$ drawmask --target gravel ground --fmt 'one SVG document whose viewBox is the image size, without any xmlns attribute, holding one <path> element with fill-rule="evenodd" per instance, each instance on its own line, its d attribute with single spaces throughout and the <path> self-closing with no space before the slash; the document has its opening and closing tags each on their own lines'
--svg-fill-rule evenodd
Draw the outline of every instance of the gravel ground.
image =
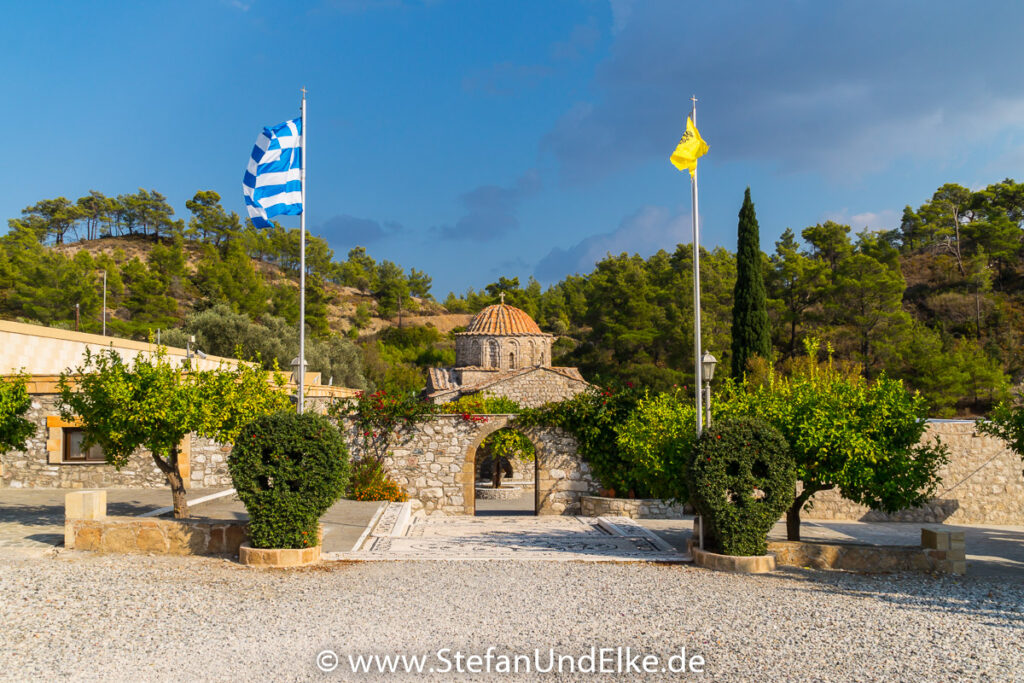
<svg viewBox="0 0 1024 683">
<path fill-rule="evenodd" d="M 498 654 L 544 652 L 581 655 L 596 647 L 627 647 L 666 658 L 683 648 L 706 659 L 705 678 L 728 680 L 1024 680 L 1024 582 L 1019 580 L 858 575 L 793 569 L 763 576 L 739 576 L 680 566 L 523 562 L 412 562 L 345 564 L 291 571 L 253 570 L 221 559 L 98 555 L 70 552 L 32 558 L 8 551 L 0 556 L 0 680 L 99 680 L 372 679 L 349 673 L 348 654 L 416 654 L 450 648 L 481 655 L 492 645 Z M 316 669 L 315 655 L 326 648 L 338 651 L 343 664 L 329 677 Z M 579 679 L 585 675 L 565 673 L 544 678 Z M 633 675 L 644 680 L 667 678 L 669 674 Z"/>
</svg>

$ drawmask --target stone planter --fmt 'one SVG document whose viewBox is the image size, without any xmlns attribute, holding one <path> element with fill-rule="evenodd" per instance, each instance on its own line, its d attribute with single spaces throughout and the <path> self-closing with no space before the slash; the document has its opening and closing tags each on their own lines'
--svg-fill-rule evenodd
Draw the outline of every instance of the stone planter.
<svg viewBox="0 0 1024 683">
<path fill-rule="evenodd" d="M 730 556 L 699 549 L 695 545 L 691 545 L 691 552 L 695 565 L 713 570 L 740 573 L 766 573 L 774 571 L 776 567 L 775 558 L 773 554 L 758 556 Z"/>
<path fill-rule="evenodd" d="M 320 561 L 321 555 L 321 545 L 298 549 L 268 549 L 254 548 L 248 543 L 244 543 L 239 546 L 239 560 L 241 564 L 254 566 L 273 567 L 296 567 L 314 564 Z"/>
</svg>

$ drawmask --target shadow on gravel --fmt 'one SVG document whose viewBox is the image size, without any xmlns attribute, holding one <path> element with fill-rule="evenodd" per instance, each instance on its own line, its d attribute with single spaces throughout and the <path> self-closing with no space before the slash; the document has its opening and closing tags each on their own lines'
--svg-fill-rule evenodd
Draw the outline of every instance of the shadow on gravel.
<svg viewBox="0 0 1024 683">
<path fill-rule="evenodd" d="M 872 574 L 790 567 L 782 567 L 774 573 L 759 575 L 767 579 L 796 578 L 804 579 L 806 588 L 790 588 L 809 593 L 829 593 L 852 597 L 882 601 L 904 609 L 946 613 L 961 613 L 994 620 L 985 622 L 994 627 L 1020 629 L 1024 624 L 1024 603 L 1019 596 L 1024 583 L 1019 579 L 984 577 L 983 581 L 970 581 L 971 577 L 945 576 L 925 574 Z"/>
<path fill-rule="evenodd" d="M 638 537 L 620 537 L 572 529 L 522 530 L 496 530 L 447 536 L 440 534 L 415 539 L 425 545 L 435 545 L 439 548 L 457 546 L 483 552 L 496 548 L 509 553 L 512 559 L 515 552 L 541 551 L 579 554 L 608 555 L 635 554 L 637 560 L 642 560 L 646 554 L 656 555 L 661 553 L 648 540 Z"/>
</svg>

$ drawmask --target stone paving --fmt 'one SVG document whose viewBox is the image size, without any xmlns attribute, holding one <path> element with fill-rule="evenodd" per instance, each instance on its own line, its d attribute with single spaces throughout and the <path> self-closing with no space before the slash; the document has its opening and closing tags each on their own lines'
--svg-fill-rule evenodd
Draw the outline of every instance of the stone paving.
<svg viewBox="0 0 1024 683">
<path fill-rule="evenodd" d="M 45 551 L 64 544 L 64 497 L 72 489 L 48 489 L 22 490 L 0 489 L 0 548 L 13 548 Z M 325 531 L 324 551 L 350 550 L 373 517 L 381 503 L 341 500 L 321 518 Z M 106 489 L 109 515 L 135 516 L 171 504 L 169 489 Z M 228 520 L 246 520 L 248 516 L 243 505 L 235 494 L 190 507 L 192 515 L 197 518 Z M 189 499 L 194 500 L 218 491 L 210 489 L 194 489 L 189 492 Z"/>
<path fill-rule="evenodd" d="M 684 562 L 690 558 L 629 518 L 589 518 L 570 516 L 489 516 L 483 517 L 410 515 L 407 504 L 391 504 L 358 549 L 352 552 L 325 554 L 327 560 L 353 560 L 376 561 L 399 560 L 497 560 L 501 559 L 610 562 L 627 561 Z"/>
<path fill-rule="evenodd" d="M 41 489 L 27 490 L 0 489 L 0 548 L 17 548 L 45 550 L 64 543 L 64 495 L 78 489 Z M 171 498 L 169 489 L 107 489 L 108 515 L 137 515 L 170 504 Z M 198 498 L 214 491 L 198 489 L 190 493 L 190 497 Z"/>
</svg>

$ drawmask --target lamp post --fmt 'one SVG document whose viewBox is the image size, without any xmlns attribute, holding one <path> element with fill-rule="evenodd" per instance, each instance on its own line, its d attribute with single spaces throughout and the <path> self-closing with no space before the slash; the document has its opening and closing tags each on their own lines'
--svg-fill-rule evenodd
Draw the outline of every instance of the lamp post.
<svg viewBox="0 0 1024 683">
<path fill-rule="evenodd" d="M 701 359 L 702 369 L 702 373 L 704 382 L 705 402 L 706 428 L 710 428 L 711 424 L 711 395 L 710 384 L 713 378 L 717 360 L 709 351 L 705 351 Z"/>
<path fill-rule="evenodd" d="M 300 356 L 297 356 L 291 360 L 290 367 L 293 374 L 293 378 L 297 385 L 298 392 L 297 399 L 300 408 L 299 412 L 302 412 L 301 407 L 303 400 L 305 371 L 308 364 L 304 358 L 300 361 Z"/>
</svg>

